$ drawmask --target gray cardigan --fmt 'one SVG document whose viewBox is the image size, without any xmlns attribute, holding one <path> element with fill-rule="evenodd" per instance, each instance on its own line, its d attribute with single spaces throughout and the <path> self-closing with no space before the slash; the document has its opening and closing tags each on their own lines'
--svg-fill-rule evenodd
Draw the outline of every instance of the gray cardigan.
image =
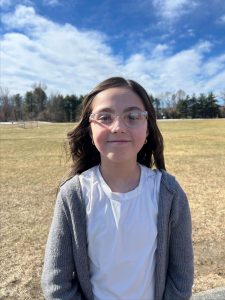
<svg viewBox="0 0 225 300">
<path fill-rule="evenodd" d="M 62 185 L 57 197 L 53 219 L 46 247 L 45 259 L 41 281 L 43 292 L 46 300 L 92 300 L 94 299 L 90 280 L 86 230 L 86 213 L 78 176 L 76 175 Z M 163 171 L 161 180 L 159 200 L 158 225 L 158 234 L 156 256 L 155 283 L 155 300 L 185 300 L 190 299 L 193 281 L 193 255 L 191 229 L 191 217 L 188 202 L 185 194 L 177 182 L 174 177 Z"/>
</svg>

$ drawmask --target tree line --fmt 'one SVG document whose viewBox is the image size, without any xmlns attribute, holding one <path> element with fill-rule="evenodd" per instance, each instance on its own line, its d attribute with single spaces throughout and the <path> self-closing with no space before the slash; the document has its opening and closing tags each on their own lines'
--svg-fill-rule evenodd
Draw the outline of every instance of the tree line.
<svg viewBox="0 0 225 300">
<path fill-rule="evenodd" d="M 74 94 L 65 96 L 60 94 L 58 94 L 47 96 L 46 91 L 47 87 L 40 84 L 33 86 L 32 90 L 26 92 L 24 96 L 19 95 L 21 94 L 10 95 L 8 90 L 0 89 L 0 122 L 19 121 L 34 120 L 56 122 L 74 122 L 79 120 L 81 104 L 84 98 L 84 95 L 77 96 Z M 225 118 L 225 92 L 221 97 L 224 101 L 224 105 L 219 105 L 215 96 L 212 92 L 207 94 L 201 94 L 197 97 L 194 93 L 192 96 L 186 94 L 183 90 L 180 90 L 175 93 L 166 92 L 161 94 L 156 97 L 149 95 L 150 99 L 155 107 L 157 118 Z"/>
</svg>

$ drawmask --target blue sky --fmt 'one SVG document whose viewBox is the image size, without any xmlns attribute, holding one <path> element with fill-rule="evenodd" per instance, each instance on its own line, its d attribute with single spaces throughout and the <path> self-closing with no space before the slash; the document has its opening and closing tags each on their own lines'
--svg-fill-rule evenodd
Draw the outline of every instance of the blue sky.
<svg viewBox="0 0 225 300">
<path fill-rule="evenodd" d="M 20 92 L 23 96 L 26 91 L 31 90 L 33 85 L 40 83 L 47 86 L 47 94 L 57 93 L 68 94 L 85 94 L 99 82 L 111 76 L 121 76 L 135 80 L 142 84 L 149 92 L 156 96 L 166 92 L 175 92 L 180 89 L 184 90 L 187 94 L 214 92 L 218 97 L 225 89 L 225 0 L 126 0 L 122 1 L 110 0 L 95 1 L 91 0 L 0 0 L 0 5 L 2 13 L 0 34 L 1 42 L 1 87 L 8 90 L 11 95 Z"/>
</svg>

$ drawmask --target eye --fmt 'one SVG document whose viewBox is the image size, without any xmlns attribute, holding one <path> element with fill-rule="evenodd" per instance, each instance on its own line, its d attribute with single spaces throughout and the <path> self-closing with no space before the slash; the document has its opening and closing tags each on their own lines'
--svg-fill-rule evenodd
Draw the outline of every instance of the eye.
<svg viewBox="0 0 225 300">
<path fill-rule="evenodd" d="M 112 114 L 108 113 L 100 113 L 96 114 L 96 116 L 97 121 L 98 121 L 102 123 L 107 123 L 107 124 L 112 122 L 113 120 Z"/>
<path fill-rule="evenodd" d="M 126 118 L 131 121 L 139 120 L 141 115 L 139 112 L 131 112 L 127 114 Z"/>
</svg>

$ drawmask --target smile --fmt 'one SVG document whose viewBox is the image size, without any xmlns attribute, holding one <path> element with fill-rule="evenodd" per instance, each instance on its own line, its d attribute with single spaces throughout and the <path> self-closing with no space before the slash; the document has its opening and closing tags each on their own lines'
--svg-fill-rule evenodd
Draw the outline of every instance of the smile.
<svg viewBox="0 0 225 300">
<path fill-rule="evenodd" d="M 127 143 L 131 141 L 128 140 L 116 140 L 112 141 L 108 141 L 108 143 Z"/>
</svg>

